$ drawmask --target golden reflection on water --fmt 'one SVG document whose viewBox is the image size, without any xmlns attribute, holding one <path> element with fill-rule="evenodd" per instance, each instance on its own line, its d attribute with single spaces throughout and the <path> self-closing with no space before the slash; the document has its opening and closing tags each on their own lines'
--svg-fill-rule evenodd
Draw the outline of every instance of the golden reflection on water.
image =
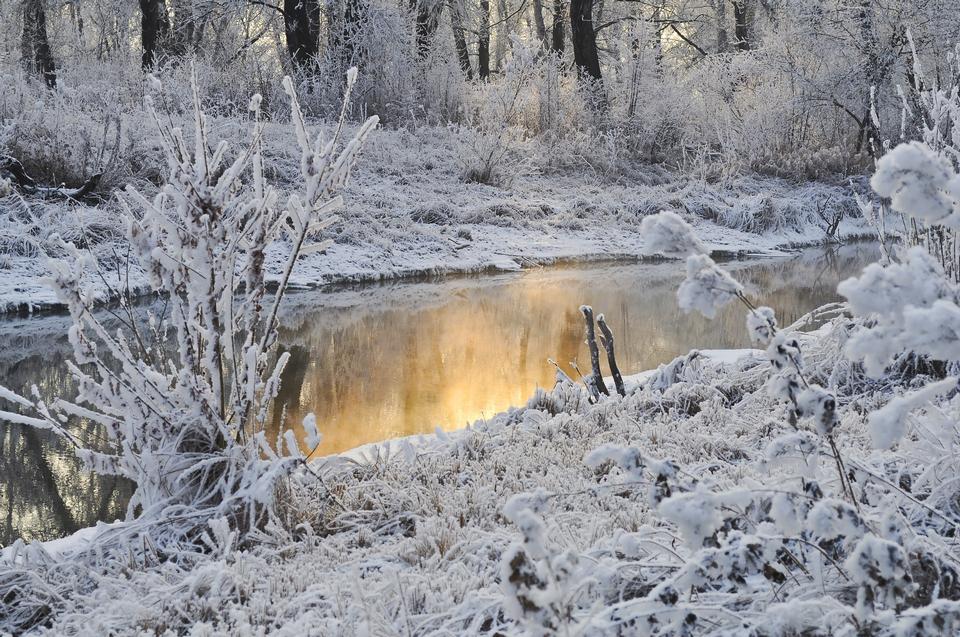
<svg viewBox="0 0 960 637">
<path fill-rule="evenodd" d="M 578 361 L 582 371 L 589 372 L 589 358 L 583 340 L 583 320 L 577 308 L 586 302 L 605 315 L 615 335 L 619 366 L 625 374 L 652 368 L 694 348 L 746 347 L 744 308 L 730 304 L 712 321 L 680 312 L 674 296 L 683 265 L 675 263 L 552 268 L 495 277 L 470 277 L 433 283 L 397 284 L 343 307 L 324 309 L 322 296 L 307 315 L 281 333 L 282 347 L 290 353 L 280 396 L 288 426 L 297 429 L 307 413 L 314 412 L 323 435 L 319 456 L 392 437 L 458 428 L 526 401 L 537 387 L 553 387 L 555 371 L 546 359 L 554 358 L 574 377 L 569 361 Z M 757 262 L 735 265 L 739 277 L 759 290 L 773 290 L 757 295 L 760 302 L 774 307 L 783 326 L 824 302 L 836 300 L 836 283 L 862 267 L 864 255 L 849 249 L 846 255 Z M 382 300 L 399 286 L 421 286 L 409 301 L 393 304 Z M 275 430 L 280 428 L 280 411 L 274 417 Z"/>
<path fill-rule="evenodd" d="M 553 357 L 575 376 L 568 362 L 577 359 L 585 371 L 589 368 L 579 307 L 586 302 L 605 314 L 616 337 L 619 365 L 625 374 L 652 368 L 692 349 L 746 346 L 744 310 L 731 304 L 713 321 L 679 312 L 674 294 L 684 266 L 675 263 L 554 267 L 522 273 L 453 278 L 430 282 L 409 282 L 290 294 L 282 311 L 281 346 L 291 353 L 279 399 L 286 408 L 286 423 L 296 429 L 306 414 L 313 411 L 325 436 L 319 454 L 328 454 L 396 436 L 458 428 L 526 401 L 537 387 L 552 387 L 555 372 L 545 359 Z M 87 472 L 64 441 L 51 433 L 12 425 L 0 429 L 0 546 L 20 537 L 30 540 L 55 538 L 98 521 L 122 517 L 133 486 L 128 482 Z M 877 254 L 870 246 L 847 246 L 835 252 L 809 251 L 796 258 L 728 263 L 740 280 L 759 292 L 757 300 L 776 309 L 782 326 L 814 308 L 834 299 L 837 281 L 853 274 Z M 0 320 L 0 384 L 25 393 L 35 383 L 45 398 L 70 394 L 70 379 L 64 366 L 71 350 L 66 338 L 69 316 L 49 314 Z M 70 426 L 82 440 L 96 435 L 96 427 L 82 422 Z M 276 410 L 273 435 L 279 430 L 282 410 Z"/>
</svg>

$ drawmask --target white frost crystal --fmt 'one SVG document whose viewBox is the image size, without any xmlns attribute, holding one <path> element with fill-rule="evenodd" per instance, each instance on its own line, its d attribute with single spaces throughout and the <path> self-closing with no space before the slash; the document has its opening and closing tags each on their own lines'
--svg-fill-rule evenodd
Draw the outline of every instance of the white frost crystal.
<svg viewBox="0 0 960 637">
<path fill-rule="evenodd" d="M 686 263 L 687 277 L 679 287 L 677 294 L 679 306 L 686 312 L 695 310 L 708 318 L 713 318 L 721 307 L 734 299 L 743 292 L 742 286 L 708 256 L 703 254 L 695 254 L 688 257 Z"/>
<path fill-rule="evenodd" d="M 709 252 L 696 236 L 691 226 L 674 212 L 666 211 L 661 212 L 644 218 L 641 222 L 640 233 L 644 241 L 641 253 L 648 255 L 659 254 L 670 257 L 682 257 L 696 253 L 705 253 Z"/>
</svg>

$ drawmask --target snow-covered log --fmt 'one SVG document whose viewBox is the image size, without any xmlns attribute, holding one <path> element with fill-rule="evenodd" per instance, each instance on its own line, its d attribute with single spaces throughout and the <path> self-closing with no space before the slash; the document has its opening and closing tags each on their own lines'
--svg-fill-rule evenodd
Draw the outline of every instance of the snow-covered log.
<svg viewBox="0 0 960 637">
<path fill-rule="evenodd" d="M 77 201 L 83 201 L 91 198 L 95 193 L 102 175 L 98 173 L 91 176 L 80 186 L 76 188 L 69 188 L 63 185 L 55 187 L 40 185 L 28 174 L 20 161 L 8 155 L 0 155 L 0 178 L 8 179 L 16 188 L 24 194 L 44 199 L 65 199 Z"/>
</svg>

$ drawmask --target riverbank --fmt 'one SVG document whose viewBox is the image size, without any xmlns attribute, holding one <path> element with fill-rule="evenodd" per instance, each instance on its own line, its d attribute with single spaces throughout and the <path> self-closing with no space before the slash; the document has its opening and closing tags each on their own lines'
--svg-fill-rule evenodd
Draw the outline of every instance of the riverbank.
<svg viewBox="0 0 960 637">
<path fill-rule="evenodd" d="M 638 227 L 643 217 L 667 209 L 686 216 L 708 247 L 722 255 L 779 254 L 791 248 L 823 243 L 827 218 L 843 214 L 836 238 L 873 237 L 861 220 L 849 184 L 793 183 L 769 177 L 745 176 L 714 184 L 651 165 L 622 165 L 606 171 L 575 166 L 519 170 L 500 186 L 463 181 L 463 149 L 456 135 L 427 130 L 378 130 L 374 134 L 344 194 L 346 206 L 329 235 L 335 243 L 323 253 L 304 256 L 293 274 L 293 285 L 302 287 L 442 274 L 510 270 L 565 261 L 640 258 L 642 242 Z M 46 271 L 45 252 L 57 255 L 56 236 L 91 246 L 101 270 L 89 277 L 89 288 L 102 301 L 121 289 L 143 294 L 148 288 L 146 278 L 136 263 L 127 263 L 119 203 L 112 199 L 95 208 L 52 202 L 27 202 L 31 214 L 22 214 L 19 197 L 0 198 L 0 208 L 9 207 L 21 221 L 0 231 L 0 311 L 34 311 L 59 305 L 43 281 Z M 267 162 L 280 193 L 295 189 L 296 160 L 290 154 L 294 144 L 289 127 L 270 124 Z M 246 132 L 234 121 L 217 122 L 219 136 L 242 148 Z M 279 244 L 271 254 L 268 266 L 276 279 L 285 248 Z M 155 188 L 147 182 L 136 185 L 149 194 Z"/>
</svg>

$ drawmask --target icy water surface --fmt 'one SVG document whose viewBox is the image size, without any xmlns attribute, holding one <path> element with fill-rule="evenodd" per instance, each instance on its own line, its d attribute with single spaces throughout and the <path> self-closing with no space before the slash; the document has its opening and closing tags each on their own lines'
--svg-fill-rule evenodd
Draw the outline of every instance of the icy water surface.
<svg viewBox="0 0 960 637">
<path fill-rule="evenodd" d="M 456 277 L 433 281 L 401 282 L 291 294 L 283 319 L 281 347 L 292 355 L 284 375 L 280 399 L 285 409 L 274 414 L 273 427 L 278 430 L 283 412 L 291 428 L 313 411 L 324 435 L 320 454 L 333 453 L 387 438 L 460 427 L 526 401 L 537 387 L 552 387 L 555 372 L 546 359 L 555 358 L 574 376 L 568 362 L 577 360 L 583 370 L 590 369 L 578 307 L 586 302 L 605 315 L 615 335 L 619 366 L 625 374 L 652 368 L 694 348 L 729 348 L 747 346 L 743 308 L 731 304 L 712 321 L 678 311 L 674 292 L 682 276 L 682 263 L 654 264 L 604 263 L 543 268 L 518 273 Z M 97 522 L 121 517 L 132 487 L 122 480 L 95 477 L 83 471 L 69 449 L 45 432 L 0 423 L 0 544 L 5 545 L 17 538 L 48 540 Z M 856 273 L 877 254 L 871 245 L 851 245 L 832 250 L 807 250 L 792 258 L 737 261 L 726 264 L 762 303 L 774 308 L 783 326 L 823 303 L 838 300 L 835 290 L 838 281 Z M 25 393 L 34 383 L 45 398 L 68 393 L 66 316 L 0 319 L 0 384 Z M 89 424 L 74 424 L 82 438 L 92 437 Z"/>
</svg>

